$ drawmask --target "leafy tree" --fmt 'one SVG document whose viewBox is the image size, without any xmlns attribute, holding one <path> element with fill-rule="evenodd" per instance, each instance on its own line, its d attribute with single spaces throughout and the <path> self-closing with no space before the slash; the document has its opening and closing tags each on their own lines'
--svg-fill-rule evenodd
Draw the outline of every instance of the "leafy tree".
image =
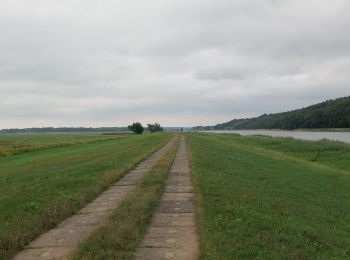
<svg viewBox="0 0 350 260">
<path fill-rule="evenodd" d="M 160 125 L 159 123 L 154 123 L 156 124 L 148 124 L 148 130 L 151 132 L 159 132 L 163 131 L 163 129 Z"/>
<path fill-rule="evenodd" d="M 133 123 L 133 124 L 128 126 L 128 130 L 129 129 L 135 133 L 138 134 L 142 134 L 144 130 L 144 128 L 141 123 L 137 122 Z"/>
</svg>

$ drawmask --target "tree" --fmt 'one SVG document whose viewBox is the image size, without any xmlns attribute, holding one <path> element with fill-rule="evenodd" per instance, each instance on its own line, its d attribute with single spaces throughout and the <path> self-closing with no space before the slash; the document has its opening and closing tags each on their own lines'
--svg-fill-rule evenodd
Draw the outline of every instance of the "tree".
<svg viewBox="0 0 350 260">
<path fill-rule="evenodd" d="M 154 123 L 156 124 L 148 124 L 148 130 L 151 132 L 159 132 L 163 131 L 163 129 L 160 125 L 159 123 Z"/>
<path fill-rule="evenodd" d="M 144 130 L 144 128 L 141 123 L 137 122 L 136 123 L 132 123 L 134 124 L 128 126 L 128 130 L 129 129 L 135 133 L 138 134 L 142 134 Z"/>
</svg>

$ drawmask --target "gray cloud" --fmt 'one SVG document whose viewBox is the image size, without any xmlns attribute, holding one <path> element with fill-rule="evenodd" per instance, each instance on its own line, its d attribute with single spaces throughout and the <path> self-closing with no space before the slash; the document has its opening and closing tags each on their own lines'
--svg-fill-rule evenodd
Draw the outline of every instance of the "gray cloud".
<svg viewBox="0 0 350 260">
<path fill-rule="evenodd" d="M 137 120 L 144 122 L 157 121 L 169 125 L 191 125 L 219 123 L 233 118 L 250 116 L 293 109 L 327 99 L 349 95 L 350 37 L 348 33 L 350 5 L 346 0 L 325 1 L 309 0 L 248 0 L 229 0 L 211 1 L 207 0 L 173 1 L 152 0 L 147 2 L 136 0 L 127 1 L 57 0 L 50 1 L 34 0 L 3 0 L 0 4 L 0 103 L 0 128 L 16 127 L 73 125 L 78 126 L 124 125 Z"/>
</svg>

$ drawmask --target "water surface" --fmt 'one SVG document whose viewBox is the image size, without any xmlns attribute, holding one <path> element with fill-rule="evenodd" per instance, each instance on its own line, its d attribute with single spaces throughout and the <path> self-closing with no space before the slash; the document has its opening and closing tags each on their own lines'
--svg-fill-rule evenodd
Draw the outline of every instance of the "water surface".
<svg viewBox="0 0 350 260">
<path fill-rule="evenodd" d="M 339 141 L 347 143 L 350 143 L 350 132 L 334 132 L 312 131 L 296 131 L 274 130 L 216 130 L 206 131 L 204 132 L 219 133 L 232 133 L 239 134 L 244 136 L 249 135 L 263 135 L 277 137 L 290 137 L 298 139 L 309 140 L 318 140 L 325 139 Z"/>
</svg>

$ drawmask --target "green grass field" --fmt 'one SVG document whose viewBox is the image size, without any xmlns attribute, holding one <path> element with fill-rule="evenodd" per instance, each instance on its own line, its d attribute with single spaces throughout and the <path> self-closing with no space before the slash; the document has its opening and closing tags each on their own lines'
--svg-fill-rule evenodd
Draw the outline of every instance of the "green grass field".
<svg viewBox="0 0 350 260">
<path fill-rule="evenodd" d="M 193 172 L 193 181 L 196 194 L 198 229 L 200 240 L 201 259 L 350 259 L 350 196 L 349 145 L 331 142 L 309 142 L 267 137 L 243 137 L 231 135 L 196 134 L 187 134 Z M 321 148 L 319 160 L 312 159 Z"/>
<path fill-rule="evenodd" d="M 201 259 L 350 259 L 350 145 L 331 141 L 304 141 L 287 138 L 276 138 L 260 136 L 243 137 L 238 135 L 227 135 L 191 133 L 186 135 L 191 163 L 196 200 L 196 210 Z M 41 233 L 49 229 L 76 212 L 122 176 L 137 163 L 170 139 L 173 134 L 152 134 L 136 135 L 128 134 L 106 135 L 95 133 L 51 134 L 38 134 L 0 135 L 0 259 L 8 259 Z M 129 259 L 142 236 L 160 197 L 175 150 L 175 145 L 141 182 L 136 189 L 91 237 L 81 244 L 75 256 L 76 259 L 113 258 Z"/>
<path fill-rule="evenodd" d="M 1 136 L 0 140 L 19 140 L 23 138 L 23 144 L 32 143 L 37 147 L 45 147 L 45 149 L 34 149 L 21 154 L 0 157 L 0 259 L 6 259 L 22 248 L 31 240 L 77 211 L 94 198 L 106 188 L 121 177 L 138 162 L 165 143 L 173 135 L 167 134 L 121 135 L 109 136 L 94 134 L 90 136 L 85 134 L 59 135 L 51 134 L 47 135 L 29 135 L 27 140 L 23 135 Z M 69 141 L 69 146 L 60 147 L 55 145 Z"/>
<path fill-rule="evenodd" d="M 71 145 L 87 143 L 110 139 L 115 138 L 120 138 L 124 135 L 105 135 L 98 133 L 26 133 L 24 134 L 0 134 L 0 157 L 5 156 L 24 153 L 33 151 L 59 147 Z"/>
<path fill-rule="evenodd" d="M 330 166 L 350 172 L 350 145 L 345 143 L 334 141 L 325 140 L 315 141 L 298 140 L 298 139 L 280 137 L 256 136 L 245 137 L 237 135 L 230 135 L 232 140 L 239 143 L 253 146 L 284 153 L 294 157 L 308 161 Z"/>
</svg>

